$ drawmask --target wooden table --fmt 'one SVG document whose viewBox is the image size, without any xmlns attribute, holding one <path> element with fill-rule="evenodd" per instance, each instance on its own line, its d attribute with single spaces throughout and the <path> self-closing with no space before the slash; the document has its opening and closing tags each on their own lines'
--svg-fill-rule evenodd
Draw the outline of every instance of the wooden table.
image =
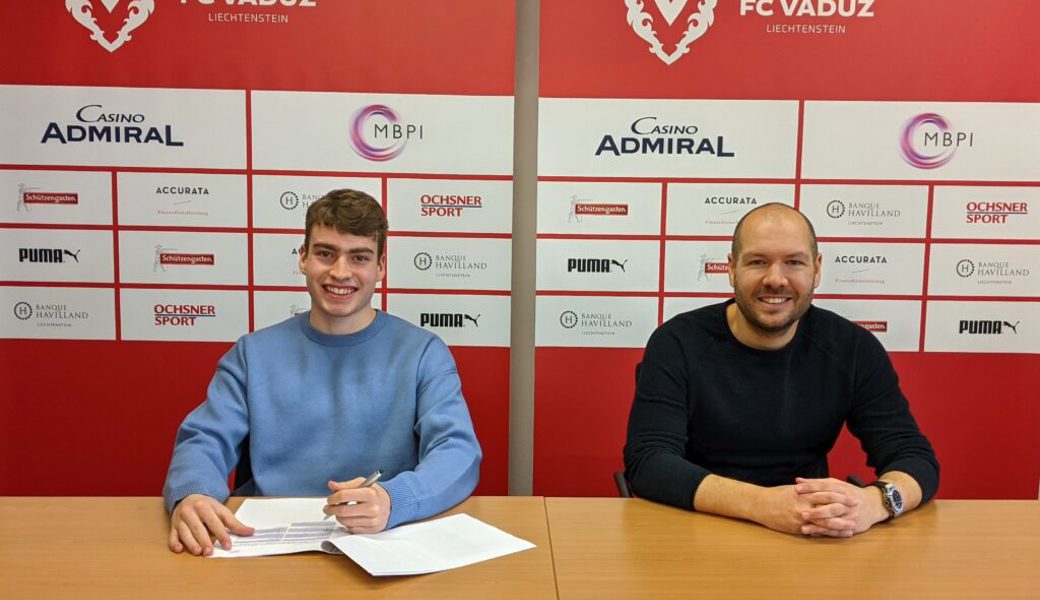
<svg viewBox="0 0 1040 600">
<path fill-rule="evenodd" d="M 169 522 L 160 498 L 58 498 L 0 497 L 0 600 L 27 600 L 57 598 L 78 600 L 132 598 L 136 600 L 172 598 L 260 599 L 271 598 L 332 598 L 352 600 L 363 597 L 423 599 L 430 598 L 556 598 L 543 497 L 474 497 L 448 512 L 464 512 L 537 545 L 534 549 L 454 570 L 413 577 L 371 577 L 347 557 L 314 553 L 266 558 L 207 559 L 169 552 L 166 543 Z M 236 508 L 241 499 L 232 499 L 231 506 Z"/>
<path fill-rule="evenodd" d="M 559 598 L 772 598 L 985 598 L 1040 597 L 1040 501 L 935 501 L 916 511 L 850 539 L 813 539 L 777 533 L 753 524 L 710 515 L 698 514 L 636 499 L 588 498 L 546 498 Z"/>
</svg>

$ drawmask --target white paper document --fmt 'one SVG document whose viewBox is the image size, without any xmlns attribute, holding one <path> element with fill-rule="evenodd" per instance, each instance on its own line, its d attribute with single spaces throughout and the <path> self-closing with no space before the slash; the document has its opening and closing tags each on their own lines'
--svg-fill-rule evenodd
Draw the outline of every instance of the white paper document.
<svg viewBox="0 0 1040 600">
<path fill-rule="evenodd" d="M 216 545 L 212 556 L 219 558 L 262 556 L 313 551 L 345 554 L 371 574 L 376 576 L 430 573 L 459 567 L 529 549 L 534 545 L 465 514 L 457 514 L 416 524 L 406 525 L 376 534 L 350 534 L 334 520 L 323 521 L 324 498 L 290 498 L 286 499 L 246 499 L 235 514 L 238 519 L 256 530 L 253 536 L 232 536 L 232 549 L 227 551 Z"/>
</svg>

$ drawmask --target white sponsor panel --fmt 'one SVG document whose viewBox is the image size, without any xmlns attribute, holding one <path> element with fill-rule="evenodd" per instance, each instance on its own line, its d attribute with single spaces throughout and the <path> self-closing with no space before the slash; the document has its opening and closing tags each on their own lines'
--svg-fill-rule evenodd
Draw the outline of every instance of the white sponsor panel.
<svg viewBox="0 0 1040 600">
<path fill-rule="evenodd" d="M 0 221 L 11 223 L 108 225 L 112 223 L 113 206 L 111 184 L 111 174 L 107 172 L 34 171 L 10 171 L 0 170 Z"/>
<path fill-rule="evenodd" d="M 538 182 L 537 228 L 539 233 L 572 234 L 659 235 L 661 230 L 661 209 L 662 187 L 659 183 L 579 182 Z"/>
<path fill-rule="evenodd" d="M 937 186 L 934 192 L 932 238 L 993 239 L 1019 239 L 1040 240 L 1040 187 L 971 187 Z"/>
<path fill-rule="evenodd" d="M 732 297 L 732 295 L 727 296 L 709 297 L 665 297 L 663 307 L 663 321 L 667 321 L 680 314 L 707 306 L 721 303 Z"/>
<path fill-rule="evenodd" d="M 241 175 L 198 174 L 188 173 L 154 173 L 122 172 L 117 175 L 119 208 L 118 217 L 120 225 L 211 227 L 247 227 L 247 194 L 246 177 Z"/>
<path fill-rule="evenodd" d="M 1040 155 L 1040 105 L 1032 103 L 907 102 L 844 101 L 807 101 L 804 110 L 803 163 L 802 176 L 806 178 L 843 179 L 1020 181 L 1035 181 L 1037 177 L 1036 156 Z"/>
<path fill-rule="evenodd" d="M 119 238 L 120 281 L 132 283 L 239 285 L 248 284 L 247 235 L 232 233 L 200 233 L 153 231 L 120 231 Z"/>
<path fill-rule="evenodd" d="M 436 333 L 445 343 L 452 346 L 510 347 L 510 297 L 504 296 L 401 294 L 387 294 L 387 312 Z"/>
<path fill-rule="evenodd" d="M 1040 245 L 1003 245 L 985 244 L 969 245 L 933 243 L 931 247 L 929 274 L 929 295 L 1003 296 L 1040 297 Z"/>
<path fill-rule="evenodd" d="M 114 282 L 113 265 L 113 240 L 111 231 L 36 229 L 6 229 L 0 239 L 0 264 L 2 268 L 2 280 L 22 281 L 84 282 L 109 283 Z"/>
<path fill-rule="evenodd" d="M 306 213 L 310 205 L 332 190 L 339 189 L 353 189 L 367 193 L 382 204 L 382 183 L 380 179 L 373 178 L 253 175 L 253 226 L 259 228 L 286 229 L 304 229 Z"/>
<path fill-rule="evenodd" d="M 536 247 L 536 289 L 541 290 L 622 291 L 659 291 L 660 241 L 622 240 L 586 240 L 538 239 Z"/>
<path fill-rule="evenodd" d="M 104 288 L 38 287 L 7 287 L 0 287 L 0 337 L 10 339 L 38 339 L 115 340 L 115 293 L 113 289 Z"/>
<path fill-rule="evenodd" d="M 245 167 L 245 96 L 244 91 L 140 88 L 0 85 L 0 105 L 8 108 L 0 114 L 0 128 L 5 139 L 0 148 L 0 164 L 27 164 L 240 169 Z"/>
<path fill-rule="evenodd" d="M 936 352 L 1008 353 L 1040 353 L 1040 302 L 978 302 L 928 301 L 927 308 L 925 343 L 925 351 Z"/>
<path fill-rule="evenodd" d="M 729 241 L 670 241 L 666 243 L 665 262 L 665 291 L 670 292 L 714 292 L 724 294 L 732 294 L 732 288 L 729 283 L 728 275 L 729 271 L 727 258 L 731 245 Z"/>
<path fill-rule="evenodd" d="M 302 287 L 306 285 L 305 277 L 299 270 L 299 249 L 303 242 L 303 234 L 263 234 L 255 233 L 253 237 L 253 280 L 255 285 L 278 286 L 297 286 Z"/>
<path fill-rule="evenodd" d="M 388 244 L 388 281 L 393 288 L 430 289 L 509 290 L 511 285 L 511 239 L 440 238 L 393 237 Z"/>
<path fill-rule="evenodd" d="M 667 234 L 672 235 L 720 235 L 731 236 L 738 221 L 749 211 L 764 204 L 776 202 L 794 206 L 794 186 L 787 184 L 697 184 L 673 183 L 668 185 L 667 214 Z"/>
<path fill-rule="evenodd" d="M 123 288 L 120 292 L 121 331 L 123 340 L 196 341 L 233 341 L 248 332 L 248 295 L 246 291 L 203 290 L 138 289 Z"/>
<path fill-rule="evenodd" d="M 293 316 L 311 310 L 311 300 L 309 294 L 305 291 L 255 291 L 253 294 L 254 330 L 258 330 L 281 322 Z M 372 305 L 378 308 L 377 300 L 374 296 Z"/>
<path fill-rule="evenodd" d="M 928 187 L 924 186 L 880 185 L 822 185 L 806 184 L 801 187 L 801 210 L 813 224 L 817 235 L 821 237 L 907 238 L 925 238 L 927 227 Z"/>
<path fill-rule="evenodd" d="M 580 296 L 537 296 L 536 301 L 536 346 L 544 347 L 643 348 L 657 325 L 658 301 L 657 297 L 602 297 Z"/>
<path fill-rule="evenodd" d="M 252 93 L 253 165 L 257 169 L 458 174 L 462 170 L 469 174 L 506 175 L 512 173 L 513 98 L 504 96 L 468 96 L 256 91 Z"/>
<path fill-rule="evenodd" d="M 891 243 L 821 242 L 818 249 L 823 256 L 820 283 L 817 292 L 823 294 L 870 294 L 893 295 L 918 295 L 922 293 L 924 244 Z"/>
<path fill-rule="evenodd" d="M 871 331 L 888 351 L 916 352 L 919 348 L 920 334 L 921 301 L 903 300 L 862 300 L 840 299 L 814 299 L 813 304 L 836 313 Z"/>
<path fill-rule="evenodd" d="M 798 115 L 798 103 L 793 101 L 732 100 L 610 99 L 570 99 L 540 98 L 539 103 L 539 172 L 544 176 L 663 177 L 793 178 L 795 174 Z"/>
<path fill-rule="evenodd" d="M 457 232 L 510 233 L 512 229 L 512 182 L 499 180 L 388 179 L 387 198 L 385 208 L 393 231 L 424 232 Z"/>
</svg>

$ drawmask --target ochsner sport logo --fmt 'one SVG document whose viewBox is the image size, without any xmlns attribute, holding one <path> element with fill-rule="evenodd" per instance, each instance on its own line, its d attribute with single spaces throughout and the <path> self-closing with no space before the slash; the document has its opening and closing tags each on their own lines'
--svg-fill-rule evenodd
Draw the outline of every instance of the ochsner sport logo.
<svg viewBox="0 0 1040 600">
<path fill-rule="evenodd" d="M 409 139 L 423 139 L 423 125 L 402 123 L 395 111 L 386 105 L 376 104 L 362 107 L 353 116 L 350 131 L 350 142 L 355 152 L 365 159 L 378 162 L 391 160 L 402 153 Z"/>
<path fill-rule="evenodd" d="M 974 142 L 974 132 L 951 131 L 950 123 L 938 113 L 922 113 L 909 119 L 903 127 L 899 148 L 902 158 L 913 167 L 921 169 L 936 169 L 950 162 L 959 147 L 963 146 L 972 147 Z"/>
<path fill-rule="evenodd" d="M 91 0 L 65 0 L 66 8 L 77 22 L 91 32 L 90 38 L 98 43 L 101 47 L 110 52 L 114 52 L 132 38 L 129 33 L 144 23 L 155 9 L 153 0 L 131 0 L 127 7 L 127 15 L 114 40 L 110 41 L 105 37 L 105 32 L 100 28 L 94 15 L 94 7 Z M 100 0 L 109 13 L 119 4 L 119 0 Z"/>
</svg>

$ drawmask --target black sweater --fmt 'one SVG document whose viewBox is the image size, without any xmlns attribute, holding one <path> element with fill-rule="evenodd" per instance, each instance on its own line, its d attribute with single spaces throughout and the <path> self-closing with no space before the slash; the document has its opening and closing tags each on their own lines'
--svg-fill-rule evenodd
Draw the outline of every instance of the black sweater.
<svg viewBox="0 0 1040 600">
<path fill-rule="evenodd" d="M 875 473 L 905 471 L 917 481 L 927 502 L 937 491 L 939 465 L 931 446 L 914 421 L 886 351 L 871 332 L 829 311 L 813 306 L 799 322 L 794 339 L 779 351 L 752 350 L 735 339 L 726 322 L 725 309 L 733 300 L 678 315 L 657 329 L 647 344 L 630 415 L 624 457 L 627 477 L 636 495 L 692 510 L 694 494 L 708 473 L 765 486 L 793 484 L 796 476 L 812 478 L 828 477 L 827 453 L 832 449 L 844 422 L 859 440 Z"/>
</svg>

